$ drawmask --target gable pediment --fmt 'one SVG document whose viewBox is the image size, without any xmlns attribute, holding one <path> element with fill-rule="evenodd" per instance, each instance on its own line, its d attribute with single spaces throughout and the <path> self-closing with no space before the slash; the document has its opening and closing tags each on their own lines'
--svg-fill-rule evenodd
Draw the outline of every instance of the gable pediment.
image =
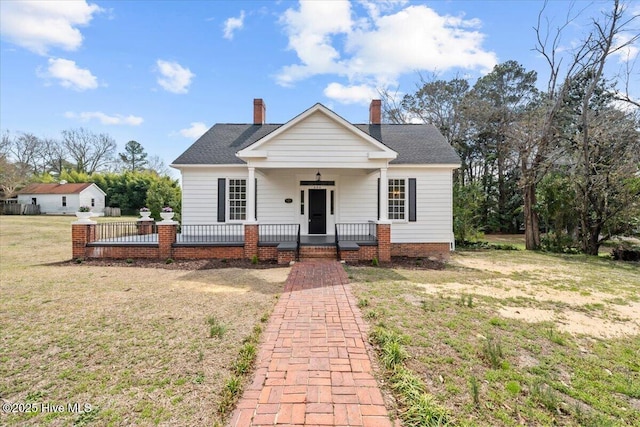
<svg viewBox="0 0 640 427">
<path fill-rule="evenodd" d="M 372 162 L 388 161 L 397 158 L 397 153 L 320 104 L 319 103 L 255 143 L 237 153 L 237 157 L 261 167 L 286 167 L 288 163 L 294 163 L 299 166 L 322 167 L 365 167 L 372 166 Z"/>
</svg>

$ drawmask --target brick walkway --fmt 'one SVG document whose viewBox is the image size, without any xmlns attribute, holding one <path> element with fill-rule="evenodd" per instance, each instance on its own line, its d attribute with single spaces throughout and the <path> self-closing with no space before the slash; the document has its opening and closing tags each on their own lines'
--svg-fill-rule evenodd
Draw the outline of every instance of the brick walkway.
<svg viewBox="0 0 640 427">
<path fill-rule="evenodd" d="M 285 291 L 278 302 L 265 332 L 257 360 L 257 367 L 252 383 L 248 385 L 230 421 L 229 427 L 288 425 L 293 426 L 391 426 L 380 391 L 372 374 L 371 363 L 365 346 L 366 328 L 347 283 L 347 276 L 341 265 L 334 261 L 311 261 L 294 264 L 286 283 Z"/>
</svg>

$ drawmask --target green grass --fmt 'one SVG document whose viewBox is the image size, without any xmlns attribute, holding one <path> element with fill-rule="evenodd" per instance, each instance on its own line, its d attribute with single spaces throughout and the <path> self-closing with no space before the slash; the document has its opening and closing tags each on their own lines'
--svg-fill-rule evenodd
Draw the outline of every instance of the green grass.
<svg viewBox="0 0 640 427">
<path fill-rule="evenodd" d="M 282 291 L 288 269 L 271 270 L 266 278 L 260 270 L 225 269 L 200 271 L 176 269 L 177 262 L 162 265 L 171 269 L 144 268 L 137 260 L 132 265 L 102 266 L 71 262 L 71 217 L 36 217 L 0 216 L 0 396 L 4 401 L 65 404 L 77 402 L 91 404 L 92 410 L 84 413 L 41 413 L 0 415 L 0 426 L 43 425 L 222 425 L 253 367 L 257 336 Z M 235 392 L 225 411 L 216 411 L 228 398 L 230 392 Z M 135 218 L 99 218 L 99 221 L 130 220 Z"/>
<path fill-rule="evenodd" d="M 520 251 L 471 251 L 456 253 L 445 269 L 438 271 L 347 267 L 356 300 L 368 302 L 362 314 L 373 325 L 393 325 L 395 334 L 402 337 L 403 354 L 395 344 L 383 350 L 384 333 L 374 326 L 372 342 L 377 346 L 380 363 L 392 376 L 385 382 L 399 403 L 397 413 L 406 425 L 437 425 L 434 418 L 420 419 L 419 413 L 433 414 L 427 407 L 432 404 L 444 411 L 446 422 L 456 425 L 481 426 L 552 425 L 581 426 L 640 426 L 640 325 L 638 299 L 640 292 L 640 265 L 631 263 L 619 263 L 603 258 L 578 255 L 558 255 Z M 429 396 L 413 411 L 407 411 L 406 394 Z M 527 309 L 554 313 L 553 318 L 531 323 Z M 582 329 L 576 319 L 593 321 Z M 507 307 L 516 317 L 502 315 Z M 401 375 L 393 381 L 393 366 Z"/>
</svg>

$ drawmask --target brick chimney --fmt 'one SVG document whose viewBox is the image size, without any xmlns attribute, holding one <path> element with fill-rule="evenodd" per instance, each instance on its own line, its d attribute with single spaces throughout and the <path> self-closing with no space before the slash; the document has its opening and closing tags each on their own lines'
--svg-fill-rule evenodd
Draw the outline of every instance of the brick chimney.
<svg viewBox="0 0 640 427">
<path fill-rule="evenodd" d="M 266 119 L 266 106 L 262 98 L 255 98 L 254 101 L 254 109 L 253 120 L 255 125 L 261 125 L 265 123 Z"/>
<path fill-rule="evenodd" d="M 381 123 L 381 100 L 379 99 L 375 99 L 371 101 L 370 108 L 370 114 L 369 121 L 370 119 L 370 124 L 376 125 L 380 125 Z"/>
</svg>

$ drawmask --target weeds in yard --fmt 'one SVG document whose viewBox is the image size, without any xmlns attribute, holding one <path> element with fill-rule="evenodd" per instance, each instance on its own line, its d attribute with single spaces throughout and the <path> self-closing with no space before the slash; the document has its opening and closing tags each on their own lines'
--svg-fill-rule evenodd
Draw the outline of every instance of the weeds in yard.
<svg viewBox="0 0 640 427">
<path fill-rule="evenodd" d="M 554 343 L 563 346 L 567 345 L 566 344 L 566 342 L 563 336 L 559 333 L 557 331 L 554 326 L 551 326 L 545 330 L 545 334 L 550 341 Z"/>
<path fill-rule="evenodd" d="M 374 257 L 372 260 L 372 266 L 376 267 L 379 266 L 379 262 L 377 257 Z"/>
<path fill-rule="evenodd" d="M 406 427 L 446 426 L 450 424 L 449 416 L 446 410 L 437 403 L 432 396 L 426 393 L 424 384 L 418 376 L 404 366 L 404 362 L 409 356 L 404 346 L 410 341 L 407 336 L 399 334 L 382 326 L 377 325 L 370 334 L 370 341 L 377 346 L 377 350 L 382 364 L 386 368 L 389 381 L 393 390 L 400 396 L 399 401 L 402 407 L 400 417 Z"/>
<path fill-rule="evenodd" d="M 255 265 L 259 263 L 258 262 L 259 260 L 257 255 L 253 255 L 252 260 L 251 258 L 251 263 Z"/>
<path fill-rule="evenodd" d="M 165 264 L 171 264 L 175 261 L 171 258 L 167 258 L 165 261 Z"/>
<path fill-rule="evenodd" d="M 483 343 L 482 352 L 483 355 L 493 369 L 498 369 L 502 367 L 503 359 L 503 353 L 501 343 L 499 339 L 490 336 L 485 339 Z"/>
<path fill-rule="evenodd" d="M 215 316 L 209 316 L 207 319 L 207 324 L 210 326 L 209 335 L 210 338 L 222 338 L 227 329 L 224 325 L 219 322 Z"/>
<path fill-rule="evenodd" d="M 221 417 L 225 417 L 235 405 L 242 393 L 244 379 L 250 372 L 254 364 L 257 353 L 257 347 L 263 328 L 259 325 L 255 325 L 251 334 L 243 340 L 243 345 L 238 352 L 238 356 L 232 367 L 233 374 L 227 381 L 221 394 L 220 400 L 218 404 L 218 413 Z"/>
<path fill-rule="evenodd" d="M 473 307 L 473 297 L 472 295 L 468 295 L 462 294 L 458 303 L 459 306 L 471 308 Z"/>
<path fill-rule="evenodd" d="M 508 381 L 505 385 L 505 389 L 514 396 L 519 394 L 521 392 L 521 388 L 520 384 L 516 381 Z"/>
<path fill-rule="evenodd" d="M 387 342 L 382 346 L 380 358 L 382 363 L 386 368 L 390 370 L 394 370 L 402 364 L 409 356 L 406 350 L 403 345 L 399 342 Z"/>
<path fill-rule="evenodd" d="M 126 261 L 127 264 L 131 264 L 135 261 L 131 258 L 127 258 Z"/>
<path fill-rule="evenodd" d="M 530 391 L 531 396 L 536 402 L 540 404 L 549 411 L 556 413 L 560 405 L 560 400 L 557 394 L 553 389 L 553 388 L 544 383 L 536 382 L 531 386 Z"/>
<path fill-rule="evenodd" d="M 469 383 L 471 395 L 475 406 L 478 407 L 480 404 L 479 397 L 480 385 L 478 380 L 475 376 L 471 376 L 469 380 Z"/>
<path fill-rule="evenodd" d="M 360 298 L 357 304 L 358 308 L 362 309 L 369 306 L 369 300 L 366 298 Z"/>
</svg>

